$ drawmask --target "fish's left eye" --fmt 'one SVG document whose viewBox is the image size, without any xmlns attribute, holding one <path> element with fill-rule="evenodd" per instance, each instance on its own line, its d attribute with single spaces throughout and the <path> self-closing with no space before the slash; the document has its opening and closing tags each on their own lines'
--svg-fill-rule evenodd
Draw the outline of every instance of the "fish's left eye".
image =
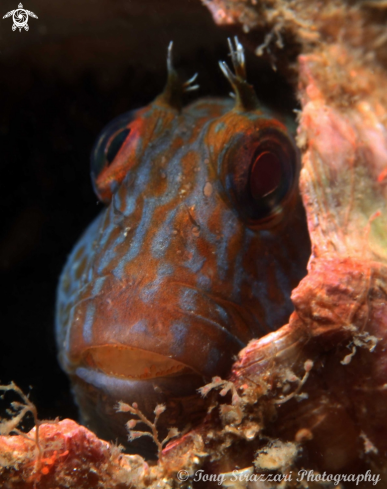
<svg viewBox="0 0 387 489">
<path fill-rule="evenodd" d="M 249 134 L 238 137 L 236 141 L 230 143 L 230 148 L 226 155 L 223 167 L 225 185 L 227 192 L 242 218 L 251 226 L 265 226 L 276 223 L 283 215 L 288 203 L 291 201 L 297 187 L 297 180 L 299 169 L 299 156 L 297 148 L 289 135 L 279 127 L 265 127 Z"/>
<path fill-rule="evenodd" d="M 252 197 L 256 200 L 264 199 L 272 196 L 281 185 L 281 179 L 283 171 L 281 163 L 278 157 L 273 153 L 269 151 L 264 151 L 259 154 L 252 163 L 250 173 L 250 180 L 249 184 Z"/>
<path fill-rule="evenodd" d="M 253 202 L 250 206 L 252 219 L 263 219 L 273 217 L 274 214 L 280 210 L 284 200 L 291 189 L 295 178 L 294 169 L 291 159 L 287 155 L 283 155 L 281 151 L 265 150 L 259 152 L 253 158 L 250 168 L 249 181 L 248 185 L 250 194 Z"/>
<path fill-rule="evenodd" d="M 94 146 L 91 156 L 91 174 L 93 186 L 96 194 L 103 201 L 107 202 L 111 199 L 112 188 L 115 183 L 119 183 L 124 175 L 120 164 L 115 165 L 115 159 L 129 136 L 135 132 L 131 126 L 135 118 L 135 113 L 131 111 L 116 118 L 105 127 L 100 134 Z"/>
</svg>

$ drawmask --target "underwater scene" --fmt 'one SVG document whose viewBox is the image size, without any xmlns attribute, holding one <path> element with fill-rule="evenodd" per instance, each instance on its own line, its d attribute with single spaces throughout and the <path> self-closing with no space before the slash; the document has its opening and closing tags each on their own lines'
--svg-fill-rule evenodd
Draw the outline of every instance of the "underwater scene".
<svg viewBox="0 0 387 489">
<path fill-rule="evenodd" d="M 0 265 L 2 288 L 0 359 L 0 489 L 128 488 L 349 489 L 387 488 L 387 3 L 382 0 L 154 0 L 15 3 L 5 0 L 0 25 L 0 138 L 2 151 Z"/>
</svg>

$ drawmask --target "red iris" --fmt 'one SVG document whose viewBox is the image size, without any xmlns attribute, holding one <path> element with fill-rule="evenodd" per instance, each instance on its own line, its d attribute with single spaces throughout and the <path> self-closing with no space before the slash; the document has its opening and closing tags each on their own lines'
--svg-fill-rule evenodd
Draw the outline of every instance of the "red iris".
<svg viewBox="0 0 387 489">
<path fill-rule="evenodd" d="M 251 194 L 254 199 L 261 199 L 273 192 L 281 185 L 282 167 L 280 160 L 274 153 L 268 151 L 259 154 L 252 166 L 250 176 L 250 188 Z"/>
</svg>

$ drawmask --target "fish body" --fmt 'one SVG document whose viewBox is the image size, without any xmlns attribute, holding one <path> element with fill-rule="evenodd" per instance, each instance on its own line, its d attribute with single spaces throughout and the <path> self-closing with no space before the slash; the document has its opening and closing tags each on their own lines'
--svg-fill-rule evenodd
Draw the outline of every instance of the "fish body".
<svg viewBox="0 0 387 489">
<path fill-rule="evenodd" d="M 253 338 L 262 336 L 286 323 L 292 310 L 290 293 L 305 274 L 310 250 L 304 212 L 297 192 L 298 152 L 286 126 L 262 107 L 246 110 L 231 99 L 202 99 L 182 109 L 166 95 L 167 91 L 147 107 L 123 115 L 101 133 L 92 155 L 92 177 L 97 194 L 107 205 L 85 232 L 70 255 L 61 277 L 58 291 L 56 329 L 60 363 L 71 378 L 83 421 L 107 439 L 126 440 L 125 417 L 114 409 L 118 401 L 135 402 L 147 417 L 152 418 L 156 404 L 165 403 L 164 425 L 182 427 L 199 419 L 207 407 L 196 390 L 215 375 L 226 376 L 238 352 Z"/>
</svg>

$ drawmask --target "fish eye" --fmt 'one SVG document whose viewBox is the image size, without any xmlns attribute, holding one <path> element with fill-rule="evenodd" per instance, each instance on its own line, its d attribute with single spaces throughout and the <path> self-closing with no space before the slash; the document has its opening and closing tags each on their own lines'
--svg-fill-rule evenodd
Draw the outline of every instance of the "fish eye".
<svg viewBox="0 0 387 489">
<path fill-rule="evenodd" d="M 110 194 L 105 187 L 105 180 L 111 185 L 112 181 L 107 174 L 109 169 L 113 164 L 116 157 L 130 135 L 132 131 L 130 124 L 134 119 L 134 113 L 131 111 L 116 118 L 107 125 L 101 132 L 96 141 L 91 154 L 91 176 L 94 189 L 98 197 L 105 202 L 109 199 L 105 195 Z"/>
<path fill-rule="evenodd" d="M 277 223 L 282 217 L 293 198 L 297 185 L 297 180 L 299 169 L 299 156 L 298 151 L 291 137 L 282 129 L 274 127 L 258 131 L 240 139 L 226 157 L 227 162 L 226 169 L 226 189 L 242 218 L 252 227 L 268 226 Z"/>
<path fill-rule="evenodd" d="M 262 150 L 254 157 L 250 166 L 249 183 L 248 181 L 249 190 L 253 203 L 251 207 L 253 211 L 252 216 L 255 219 L 260 219 L 267 218 L 275 214 L 280 209 L 282 202 L 291 188 L 295 176 L 292 167 L 291 160 L 279 152 L 277 154 L 272 150 L 268 151 Z"/>
<path fill-rule="evenodd" d="M 258 201 L 272 196 L 275 191 L 281 186 L 282 166 L 278 157 L 273 153 L 269 151 L 264 151 L 257 156 L 251 166 L 249 187 L 250 185 L 250 191 L 253 198 Z"/>
<path fill-rule="evenodd" d="M 120 130 L 110 139 L 110 143 L 106 149 L 106 162 L 107 166 L 110 166 L 114 159 L 130 132 L 130 128 L 125 128 Z"/>
</svg>

